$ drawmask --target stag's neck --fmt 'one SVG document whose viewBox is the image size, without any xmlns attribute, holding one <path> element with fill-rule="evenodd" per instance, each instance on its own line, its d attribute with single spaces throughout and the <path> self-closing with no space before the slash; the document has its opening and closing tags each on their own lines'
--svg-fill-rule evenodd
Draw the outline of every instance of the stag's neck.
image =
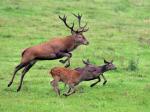
<svg viewBox="0 0 150 112">
<path fill-rule="evenodd" d="M 103 65 L 98 67 L 100 72 L 103 73 L 109 70 L 106 68 L 106 65 Z"/>
<path fill-rule="evenodd" d="M 65 45 L 67 49 L 68 52 L 70 52 L 77 48 L 79 45 L 77 45 L 73 36 L 71 35 L 72 36 L 68 36 L 64 39 L 65 41 Z"/>
<path fill-rule="evenodd" d="M 95 79 L 100 75 L 109 70 L 106 68 L 106 65 L 101 65 L 103 66 L 98 66 L 94 69 L 96 70 L 92 72 L 86 72 L 86 70 L 81 68 L 77 68 L 74 70 L 77 70 L 80 74 L 79 82 L 85 81 L 89 81 Z"/>
</svg>

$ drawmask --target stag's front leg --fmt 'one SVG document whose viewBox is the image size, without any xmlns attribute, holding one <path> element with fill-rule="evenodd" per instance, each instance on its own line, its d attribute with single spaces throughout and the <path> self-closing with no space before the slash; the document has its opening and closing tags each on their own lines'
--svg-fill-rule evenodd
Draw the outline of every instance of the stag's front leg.
<svg viewBox="0 0 150 112">
<path fill-rule="evenodd" d="M 52 85 L 53 89 L 57 94 L 59 97 L 60 95 L 60 91 L 58 87 L 58 81 L 54 79 L 54 80 L 49 83 Z"/>
<path fill-rule="evenodd" d="M 66 94 L 70 93 L 71 89 L 70 86 L 68 90 L 68 91 L 62 95 L 66 96 Z"/>
<path fill-rule="evenodd" d="M 104 80 L 103 84 L 104 86 L 107 82 L 107 81 L 103 74 L 100 76 L 102 76 Z"/>
<path fill-rule="evenodd" d="M 64 63 L 62 64 L 67 63 L 65 62 L 69 59 L 67 58 L 64 60 L 59 60 L 59 62 Z"/>
<path fill-rule="evenodd" d="M 72 56 L 72 54 L 70 53 L 66 53 L 60 52 L 59 55 L 64 57 L 68 57 L 64 60 L 60 60 L 59 62 L 63 63 L 63 64 L 67 62 L 68 60 L 68 62 L 65 66 L 66 68 L 70 66 L 70 59 Z"/>
<path fill-rule="evenodd" d="M 64 96 L 68 96 L 74 93 L 75 93 L 75 86 L 71 84 L 70 86 L 69 84 L 69 88 L 68 92 L 63 94 Z"/>
<path fill-rule="evenodd" d="M 94 83 L 89 86 L 92 87 L 94 86 L 101 81 L 100 77 L 96 78 L 99 80 Z"/>
</svg>

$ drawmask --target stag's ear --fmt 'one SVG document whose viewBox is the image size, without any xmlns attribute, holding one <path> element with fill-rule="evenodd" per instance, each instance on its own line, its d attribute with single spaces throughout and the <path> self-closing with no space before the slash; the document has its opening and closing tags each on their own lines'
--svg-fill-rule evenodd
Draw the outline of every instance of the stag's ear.
<svg viewBox="0 0 150 112">
<path fill-rule="evenodd" d="M 89 63 L 89 59 L 86 60 L 88 61 L 82 60 L 82 62 L 86 65 L 90 64 Z"/>
<path fill-rule="evenodd" d="M 86 64 L 85 60 L 82 59 L 82 61 L 85 65 Z"/>
<path fill-rule="evenodd" d="M 104 59 L 104 62 L 105 64 L 110 63 Z"/>
<path fill-rule="evenodd" d="M 89 59 L 87 59 L 87 63 L 90 63 Z"/>
<path fill-rule="evenodd" d="M 111 63 L 113 63 L 113 60 L 111 60 Z"/>
</svg>

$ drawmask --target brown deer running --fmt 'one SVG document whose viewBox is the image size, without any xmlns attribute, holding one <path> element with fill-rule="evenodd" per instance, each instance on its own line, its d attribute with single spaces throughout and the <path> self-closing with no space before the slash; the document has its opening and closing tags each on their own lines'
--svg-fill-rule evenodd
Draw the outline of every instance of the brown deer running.
<svg viewBox="0 0 150 112">
<path fill-rule="evenodd" d="M 55 67 L 50 70 L 50 74 L 53 78 L 53 81 L 52 79 L 51 84 L 55 92 L 59 95 L 60 95 L 60 91 L 59 89 L 58 82 L 62 82 L 68 85 L 69 87 L 69 89 L 67 93 L 64 93 L 65 96 L 68 96 L 74 93 L 75 91 L 75 86 L 82 82 L 83 81 L 88 81 L 98 79 L 98 81 L 92 84 L 91 83 L 91 87 L 95 86 L 99 81 L 100 83 L 100 74 L 103 77 L 104 81 L 103 85 L 105 85 L 107 81 L 103 74 L 104 72 L 108 72 L 107 71 L 116 69 L 115 65 L 113 64 L 113 60 L 110 62 L 109 62 L 105 60 L 104 61 L 104 65 L 100 66 L 92 65 L 94 64 L 89 63 L 89 61 L 84 61 L 82 62 L 86 65 L 85 67 L 81 67 L 74 69 L 67 68 L 63 67 Z"/>
<path fill-rule="evenodd" d="M 86 30 L 87 22 L 82 28 L 81 23 L 81 21 L 82 15 L 78 15 L 72 14 L 78 19 L 79 27 L 77 30 L 74 30 L 74 23 L 72 23 L 72 26 L 69 26 L 66 21 L 67 21 L 67 17 L 64 15 L 63 17 L 59 16 L 59 17 L 64 23 L 66 27 L 70 29 L 72 35 L 64 37 L 65 38 L 57 38 L 50 40 L 47 42 L 42 43 L 38 45 L 36 45 L 32 47 L 26 48 L 22 53 L 22 58 L 20 63 L 15 69 L 12 78 L 9 83 L 8 86 L 9 87 L 11 86 L 15 77 L 15 75 L 20 69 L 24 68 L 22 72 L 22 73 L 19 86 L 18 87 L 17 92 L 20 91 L 22 85 L 23 79 L 25 75 L 34 64 L 39 60 L 52 60 L 59 59 L 63 57 L 68 57 L 64 60 L 59 60 L 60 62 L 64 64 L 67 62 L 68 63 L 64 66 L 66 67 L 69 67 L 70 65 L 70 59 L 72 56 L 71 51 L 72 51 L 78 47 L 78 46 L 83 45 L 88 45 L 89 43 L 86 39 L 84 35 L 83 36 L 83 32 L 87 32 L 88 31 L 88 27 Z"/>
</svg>

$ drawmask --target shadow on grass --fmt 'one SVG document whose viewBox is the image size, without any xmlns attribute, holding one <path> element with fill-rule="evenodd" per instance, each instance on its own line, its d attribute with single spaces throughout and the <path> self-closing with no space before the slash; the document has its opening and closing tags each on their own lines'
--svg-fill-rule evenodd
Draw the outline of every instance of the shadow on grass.
<svg viewBox="0 0 150 112">
<path fill-rule="evenodd" d="M 12 93 L 16 92 L 14 93 L 18 92 L 14 89 L 8 87 L 3 89 L 5 92 L 14 92 Z"/>
</svg>

